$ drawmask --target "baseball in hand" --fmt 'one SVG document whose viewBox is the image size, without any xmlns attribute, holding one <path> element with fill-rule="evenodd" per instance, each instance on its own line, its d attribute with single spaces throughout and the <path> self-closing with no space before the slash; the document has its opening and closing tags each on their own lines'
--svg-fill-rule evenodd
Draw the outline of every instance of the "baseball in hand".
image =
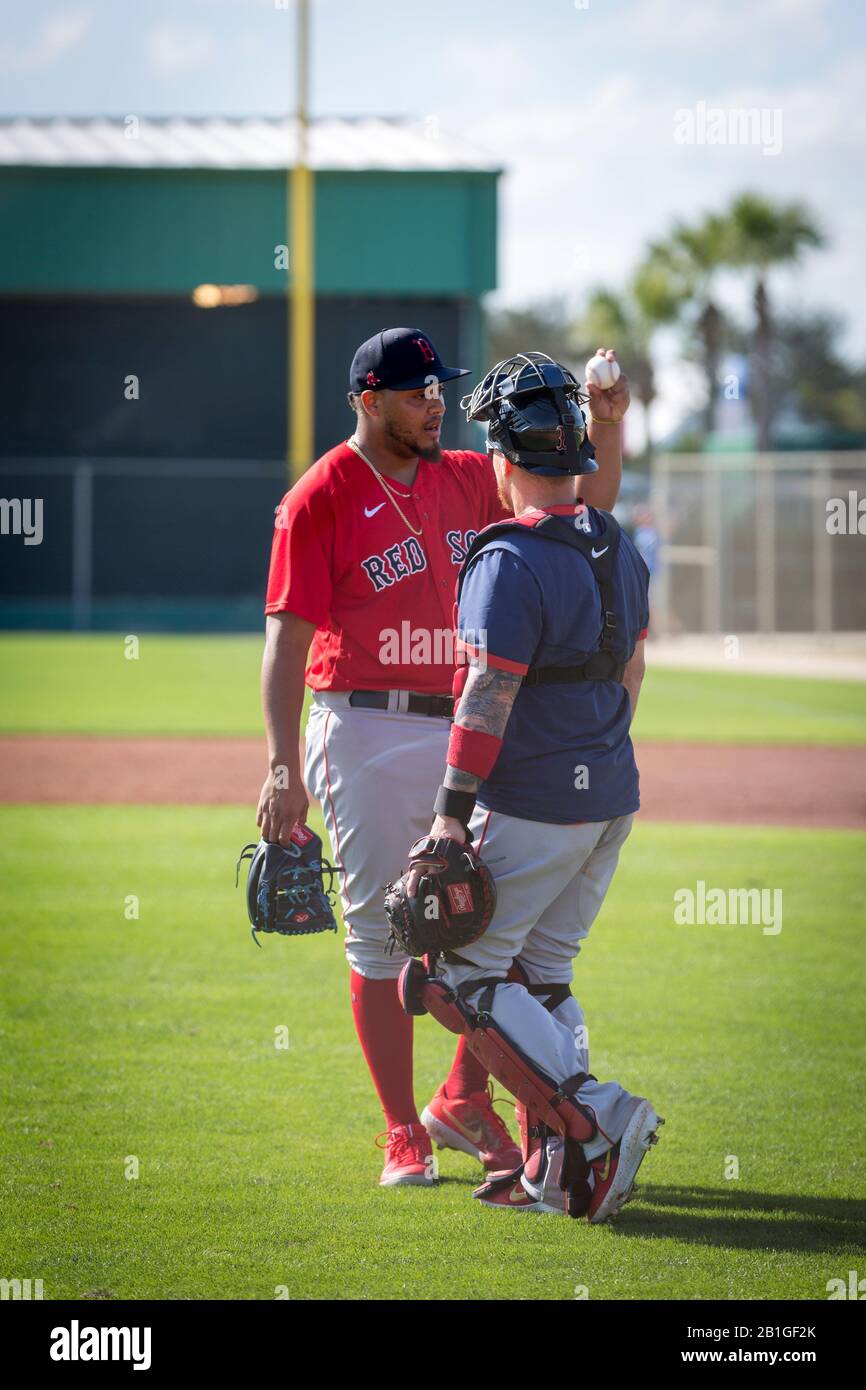
<svg viewBox="0 0 866 1390">
<path fill-rule="evenodd" d="M 610 389 L 619 379 L 621 372 L 618 362 L 601 355 L 595 355 L 587 362 L 585 371 L 587 381 L 602 389 Z"/>
</svg>

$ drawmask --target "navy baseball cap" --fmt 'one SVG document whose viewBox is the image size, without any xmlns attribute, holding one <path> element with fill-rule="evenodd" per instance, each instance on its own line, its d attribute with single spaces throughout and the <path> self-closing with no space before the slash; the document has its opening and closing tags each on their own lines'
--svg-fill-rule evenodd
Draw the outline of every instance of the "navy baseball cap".
<svg viewBox="0 0 866 1390">
<path fill-rule="evenodd" d="M 441 383 L 469 374 L 469 369 L 446 367 L 428 336 L 417 328 L 398 327 L 381 331 L 365 342 L 357 349 L 350 368 L 349 387 L 351 393 L 358 394 L 367 389 L 411 390 L 426 387 L 433 377 Z"/>
</svg>

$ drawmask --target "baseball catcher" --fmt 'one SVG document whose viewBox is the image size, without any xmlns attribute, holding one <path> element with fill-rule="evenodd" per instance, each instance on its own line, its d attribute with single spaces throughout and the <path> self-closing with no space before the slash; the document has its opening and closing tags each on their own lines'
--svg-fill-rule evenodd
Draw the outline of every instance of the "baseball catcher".
<svg viewBox="0 0 866 1390">
<path fill-rule="evenodd" d="M 331 904 L 335 871 L 332 865 L 322 857 L 322 840 L 305 825 L 297 824 L 291 832 L 289 847 L 263 840 L 243 846 L 236 867 L 236 887 L 242 861 L 249 860 L 247 884 L 247 907 L 253 940 L 260 946 L 257 934 L 275 932 L 290 937 L 338 930 Z"/>
<path fill-rule="evenodd" d="M 655 1140 L 660 1118 L 650 1101 L 591 1073 L 583 1012 L 571 993 L 572 963 L 601 906 L 638 806 L 638 778 L 629 731 L 643 673 L 643 645 L 648 623 L 648 572 L 635 547 L 610 514 L 582 503 L 574 479 L 596 469 L 582 405 L 597 422 L 618 429 L 621 412 L 582 392 L 571 371 L 541 353 L 528 351 L 497 365 L 464 402 L 468 419 L 485 421 L 500 498 L 512 515 L 483 529 L 469 545 L 457 581 L 457 639 L 468 661 L 455 675 L 456 707 L 428 844 L 451 843 L 465 857 L 464 839 L 483 850 L 496 883 L 496 916 L 485 929 L 452 946 L 440 933 L 436 965 L 413 960 L 404 967 L 400 994 L 407 1013 L 431 1015 L 456 1034 L 517 1100 L 523 1162 L 514 1171 L 486 1182 L 474 1195 L 487 1206 L 607 1221 L 630 1199 L 638 1167 Z M 436 880 L 412 868 L 401 916 L 413 924 L 425 921 L 424 894 Z M 437 1119 L 424 1120 L 435 1139 Z"/>
</svg>

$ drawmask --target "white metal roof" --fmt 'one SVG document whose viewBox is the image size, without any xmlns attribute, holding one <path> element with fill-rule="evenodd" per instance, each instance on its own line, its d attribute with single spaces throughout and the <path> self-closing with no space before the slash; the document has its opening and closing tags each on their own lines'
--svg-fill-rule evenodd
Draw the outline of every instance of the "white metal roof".
<svg viewBox="0 0 866 1390">
<path fill-rule="evenodd" d="M 293 118 L 53 118 L 0 118 L 0 165 L 71 167 L 282 169 L 293 166 L 297 144 L 296 124 Z M 316 169 L 357 170 L 431 170 L 498 171 L 499 163 L 461 138 L 443 133 L 432 118 L 424 124 L 397 118 L 317 118 L 309 127 L 309 162 Z"/>
</svg>

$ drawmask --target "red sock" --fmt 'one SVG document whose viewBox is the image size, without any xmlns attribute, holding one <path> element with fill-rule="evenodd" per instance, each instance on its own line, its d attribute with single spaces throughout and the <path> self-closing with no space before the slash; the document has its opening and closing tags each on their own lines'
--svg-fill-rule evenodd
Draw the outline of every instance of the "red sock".
<svg viewBox="0 0 866 1390">
<path fill-rule="evenodd" d="M 396 979 L 369 979 L 351 970 L 351 997 L 354 1021 L 363 1052 L 389 1127 L 420 1123 L 415 1104 L 413 1088 L 413 1018 L 403 1010 L 398 997 Z"/>
<path fill-rule="evenodd" d="M 466 1038 L 461 1036 L 458 1043 L 453 1063 L 446 1082 L 446 1095 L 452 1099 L 467 1099 L 473 1092 L 486 1091 L 488 1079 L 488 1070 L 468 1048 Z"/>
</svg>

